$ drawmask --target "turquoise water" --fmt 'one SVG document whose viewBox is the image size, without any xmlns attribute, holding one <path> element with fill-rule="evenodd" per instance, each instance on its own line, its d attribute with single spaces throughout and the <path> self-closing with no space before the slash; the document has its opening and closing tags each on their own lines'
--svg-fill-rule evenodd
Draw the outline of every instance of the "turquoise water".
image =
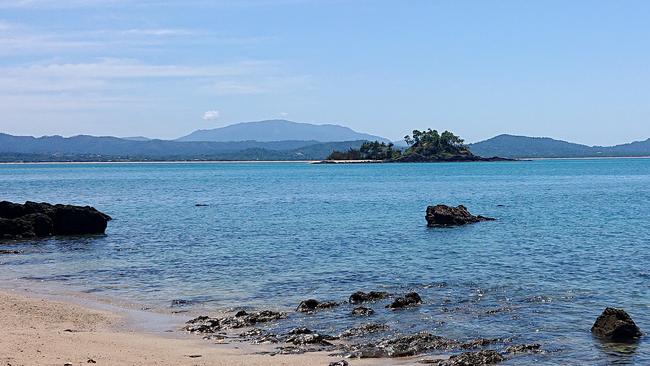
<svg viewBox="0 0 650 366">
<path fill-rule="evenodd" d="M 622 351 L 594 340 L 588 330 L 605 306 L 624 307 L 644 331 L 650 331 L 650 159 L 603 159 L 538 161 L 507 163 L 314 165 L 300 163 L 5 165 L 0 166 L 0 199 L 18 202 L 29 200 L 91 205 L 113 216 L 106 236 L 0 244 L 1 249 L 21 249 L 25 254 L 0 256 L 0 279 L 7 284 L 13 279 L 45 281 L 68 286 L 72 289 L 120 297 L 155 306 L 169 307 L 173 299 L 191 300 L 195 307 L 218 309 L 236 307 L 291 308 L 304 298 L 343 300 L 356 290 L 418 291 L 426 303 L 417 309 L 393 313 L 379 311 L 373 321 L 386 321 L 396 333 L 423 330 L 455 338 L 515 336 L 516 342 L 539 342 L 550 353 L 514 359 L 503 364 L 566 365 L 650 364 L 650 346 L 646 338 Z M 497 221 L 450 229 L 427 228 L 423 215 L 427 204 L 464 204 L 475 214 L 497 217 Z M 293 320 L 332 333 L 356 323 L 342 310 Z M 507 310 L 489 314 L 494 309 Z"/>
</svg>

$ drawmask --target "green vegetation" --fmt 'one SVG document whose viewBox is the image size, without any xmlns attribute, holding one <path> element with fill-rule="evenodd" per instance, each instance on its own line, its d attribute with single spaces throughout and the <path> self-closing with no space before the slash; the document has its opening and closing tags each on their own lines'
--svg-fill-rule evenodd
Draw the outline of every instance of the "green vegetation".
<svg viewBox="0 0 650 366">
<path fill-rule="evenodd" d="M 350 149 L 344 152 L 339 151 L 335 151 L 327 157 L 328 160 L 367 160 L 390 161 L 437 161 L 452 160 L 456 158 L 464 160 L 474 157 L 461 138 L 446 130 L 441 134 L 434 130 L 429 129 L 425 131 L 414 130 L 411 136 L 407 135 L 404 139 L 408 146 L 404 151 L 395 148 L 392 143 L 387 144 L 376 141 L 363 143 L 359 149 Z"/>
<path fill-rule="evenodd" d="M 351 148 L 347 151 L 342 152 L 334 150 L 327 158 L 327 160 L 390 160 L 399 158 L 401 155 L 401 150 L 395 149 L 393 143 L 387 143 L 375 141 L 373 142 L 364 142 L 359 149 L 355 149 Z"/>
<path fill-rule="evenodd" d="M 404 153 L 405 156 L 416 154 L 426 157 L 440 157 L 472 154 L 464 143 L 464 140 L 448 131 L 439 134 L 437 130 L 428 129 L 427 131 L 413 130 L 412 137 L 408 135 L 404 137 L 405 141 L 409 146 Z"/>
</svg>

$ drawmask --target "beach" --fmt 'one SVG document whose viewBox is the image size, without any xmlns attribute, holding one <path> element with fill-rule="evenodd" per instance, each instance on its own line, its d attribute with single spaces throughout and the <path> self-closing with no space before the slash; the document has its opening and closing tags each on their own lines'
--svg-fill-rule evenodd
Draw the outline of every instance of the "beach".
<svg viewBox="0 0 650 366">
<path fill-rule="evenodd" d="M 251 354 L 256 351 L 243 344 L 227 345 L 216 345 L 196 337 L 185 336 L 179 332 L 164 334 L 134 330 L 119 311 L 109 311 L 51 299 L 41 295 L 19 291 L 0 290 L 0 361 L 3 366 L 70 365 L 196 365 L 249 365 L 253 366 L 280 365 L 325 365 L 337 359 L 321 354 L 268 356 Z M 353 365 L 363 365 L 369 363 L 356 361 Z"/>
</svg>

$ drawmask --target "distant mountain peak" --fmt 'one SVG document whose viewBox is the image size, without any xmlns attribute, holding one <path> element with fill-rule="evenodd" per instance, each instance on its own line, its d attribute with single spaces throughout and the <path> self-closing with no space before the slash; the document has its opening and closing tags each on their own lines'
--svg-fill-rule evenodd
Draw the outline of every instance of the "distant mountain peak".
<svg viewBox="0 0 650 366">
<path fill-rule="evenodd" d="M 385 138 L 355 131 L 347 127 L 335 124 L 315 124 L 290 121 L 281 119 L 268 120 L 238 123 L 223 127 L 211 129 L 200 129 L 178 139 L 183 142 L 194 141 L 226 142 L 251 141 L 267 142 L 292 140 L 297 141 L 308 141 L 329 142 L 363 140 L 375 140 L 389 142 Z"/>
</svg>

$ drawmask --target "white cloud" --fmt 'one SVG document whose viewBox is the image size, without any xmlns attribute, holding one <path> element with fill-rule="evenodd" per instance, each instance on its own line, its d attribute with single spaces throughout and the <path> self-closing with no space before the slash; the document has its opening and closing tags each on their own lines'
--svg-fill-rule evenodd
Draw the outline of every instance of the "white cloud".
<svg viewBox="0 0 650 366">
<path fill-rule="evenodd" d="M 215 120 L 219 118 L 220 112 L 217 110 L 212 110 L 204 112 L 202 119 L 207 121 L 210 120 Z"/>
<path fill-rule="evenodd" d="M 287 112 L 281 112 L 279 113 L 280 117 L 288 117 L 289 115 L 289 113 Z"/>
</svg>

